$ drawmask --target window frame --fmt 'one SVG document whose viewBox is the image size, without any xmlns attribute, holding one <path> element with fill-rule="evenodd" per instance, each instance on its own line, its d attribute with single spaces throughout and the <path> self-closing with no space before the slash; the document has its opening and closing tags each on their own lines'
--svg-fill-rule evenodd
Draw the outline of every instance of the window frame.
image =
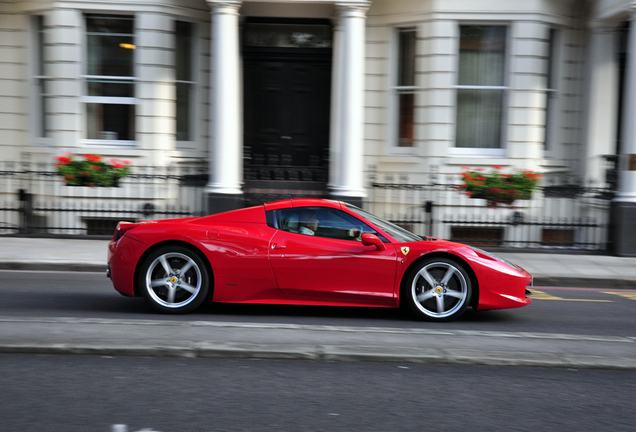
<svg viewBox="0 0 636 432">
<path fill-rule="evenodd" d="M 509 109 L 510 75 L 510 69 L 512 42 L 512 26 L 510 21 L 459 21 L 457 24 L 457 37 L 454 51 L 457 57 L 455 76 L 455 83 L 452 87 L 455 92 L 455 113 L 453 145 L 449 149 L 449 155 L 454 156 L 489 157 L 494 158 L 505 157 L 507 150 L 508 115 Z M 503 27 L 506 29 L 504 41 L 505 47 L 503 66 L 503 85 L 497 86 L 463 85 L 459 85 L 460 64 L 459 60 L 461 43 L 461 26 L 478 26 L 487 27 L 492 26 Z M 463 89 L 488 90 L 502 90 L 502 112 L 500 122 L 500 148 L 461 147 L 457 147 L 457 112 L 459 107 L 458 100 L 458 91 Z"/>
<path fill-rule="evenodd" d="M 392 38 L 391 51 L 393 54 L 390 59 L 390 94 L 389 111 L 390 115 L 389 132 L 389 153 L 397 155 L 414 155 L 417 151 L 417 144 L 418 140 L 417 133 L 417 101 L 420 88 L 417 84 L 418 78 L 417 62 L 418 36 L 418 27 L 413 25 L 396 26 L 392 30 Z M 410 86 L 406 86 L 400 85 L 401 67 L 401 33 L 414 32 L 413 84 Z M 406 94 L 413 94 L 413 143 L 409 146 L 404 146 L 400 145 L 400 131 L 401 127 L 400 116 L 400 96 Z"/>
<path fill-rule="evenodd" d="M 82 26 L 83 37 L 82 62 L 82 68 L 83 72 L 80 76 L 82 90 L 82 94 L 80 100 L 82 105 L 83 133 L 84 137 L 82 143 L 88 146 L 114 147 L 121 148 L 133 148 L 137 146 L 137 141 L 136 137 L 138 128 L 137 125 L 139 101 L 137 96 L 139 79 L 137 76 L 137 58 L 138 18 L 135 13 L 121 13 L 111 12 L 97 13 L 89 12 L 83 14 Z M 88 74 L 88 39 L 89 35 L 88 28 L 88 18 L 92 16 L 119 17 L 126 19 L 130 19 L 133 21 L 132 30 L 132 42 L 135 47 L 132 57 L 132 76 L 92 75 Z M 126 105 L 136 108 L 131 120 L 134 127 L 134 136 L 132 140 L 120 140 L 88 138 L 88 118 L 89 114 L 88 109 L 88 104 L 119 105 Z M 88 87 L 90 79 L 129 82 L 133 87 L 133 97 L 94 96 L 90 96 Z"/>
</svg>

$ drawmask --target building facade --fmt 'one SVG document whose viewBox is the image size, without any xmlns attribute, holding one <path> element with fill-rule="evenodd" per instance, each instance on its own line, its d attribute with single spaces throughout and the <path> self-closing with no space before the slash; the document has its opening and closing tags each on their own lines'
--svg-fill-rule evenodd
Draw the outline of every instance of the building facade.
<svg viewBox="0 0 636 432">
<path fill-rule="evenodd" d="M 364 206 L 369 199 L 370 178 L 386 175 L 426 184 L 431 175 L 455 175 L 468 166 L 535 170 L 549 179 L 566 176 L 571 184 L 600 185 L 606 183 L 606 156 L 615 156 L 619 163 L 618 193 L 614 199 L 614 224 L 636 229 L 636 121 L 636 68 L 633 64 L 636 31 L 631 31 L 636 3 L 629 0 L 259 0 L 219 0 L 83 1 L 11 0 L 0 3 L 0 148 L 3 160 L 51 161 L 64 152 L 76 154 L 92 153 L 131 160 L 136 165 L 204 164 L 208 168 L 209 213 L 244 206 L 247 197 L 328 196 Z M 617 236 L 619 249 L 636 254 L 636 245 Z"/>
</svg>

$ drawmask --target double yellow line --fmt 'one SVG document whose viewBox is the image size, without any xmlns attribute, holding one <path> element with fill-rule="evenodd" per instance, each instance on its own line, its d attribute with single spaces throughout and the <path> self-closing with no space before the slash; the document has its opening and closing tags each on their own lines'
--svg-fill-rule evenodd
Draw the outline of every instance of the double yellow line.
<svg viewBox="0 0 636 432">
<path fill-rule="evenodd" d="M 543 300 L 566 301 L 589 302 L 613 302 L 612 300 L 590 299 L 572 299 L 564 298 L 552 295 L 542 291 L 531 289 L 532 294 L 530 297 L 534 300 Z"/>
</svg>

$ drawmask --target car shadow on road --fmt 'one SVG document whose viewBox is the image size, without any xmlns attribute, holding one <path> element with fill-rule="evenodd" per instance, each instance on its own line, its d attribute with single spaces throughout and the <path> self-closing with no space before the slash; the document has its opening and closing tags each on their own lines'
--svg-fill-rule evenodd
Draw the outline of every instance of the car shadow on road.
<svg viewBox="0 0 636 432">
<path fill-rule="evenodd" d="M 401 327 L 407 326 L 434 325 L 439 324 L 420 320 L 416 318 L 407 311 L 399 308 L 350 307 L 328 306 L 265 305 L 244 304 L 209 304 L 201 307 L 195 314 L 200 318 L 211 318 L 225 320 L 252 320 L 272 322 L 305 320 L 315 324 L 335 325 L 339 323 L 354 325 L 373 325 L 395 325 Z M 456 320 L 445 324 L 460 323 L 488 323 L 507 322 L 515 318 L 504 311 L 477 312 L 469 308 L 465 313 Z"/>
<path fill-rule="evenodd" d="M 433 328 L 442 324 L 446 327 L 463 327 L 467 324 L 493 324 L 508 323 L 517 321 L 513 312 L 507 311 L 498 311 L 476 312 L 470 308 L 455 321 L 443 323 L 433 323 L 417 319 L 406 310 L 398 308 L 280 305 L 212 303 L 203 305 L 194 312 L 182 315 L 165 314 L 157 312 L 141 298 L 129 298 L 111 293 L 86 293 L 81 295 L 73 294 L 63 294 L 49 295 L 37 300 L 31 300 L 29 310 L 38 315 L 71 316 L 96 318 L 165 320 L 261 323 L 279 323 L 305 325 L 389 326 L 405 328 Z"/>
</svg>

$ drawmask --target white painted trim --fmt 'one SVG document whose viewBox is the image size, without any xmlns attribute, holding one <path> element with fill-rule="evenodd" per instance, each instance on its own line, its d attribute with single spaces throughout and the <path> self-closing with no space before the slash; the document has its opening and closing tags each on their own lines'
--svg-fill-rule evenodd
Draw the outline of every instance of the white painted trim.
<svg viewBox="0 0 636 432">
<path fill-rule="evenodd" d="M 472 90 L 470 89 L 481 90 L 508 90 L 511 88 L 507 86 L 489 86 L 467 85 L 454 85 L 453 88 L 458 89 L 465 89 Z"/>
<path fill-rule="evenodd" d="M 80 78 L 87 80 L 93 79 L 96 80 L 121 81 L 138 81 L 138 77 L 128 76 L 113 76 L 91 75 L 80 75 Z M 133 62 L 134 64 L 134 59 Z"/>
<path fill-rule="evenodd" d="M 448 149 L 449 155 L 454 156 L 461 156 L 482 157 L 487 158 L 491 157 L 504 158 L 506 157 L 506 148 L 498 148 L 494 149 L 490 148 L 469 148 L 449 147 Z"/>
<path fill-rule="evenodd" d="M 137 105 L 137 99 L 133 97 L 119 97 L 97 96 L 82 96 L 81 100 L 84 103 L 105 104 L 118 105 Z"/>
<path fill-rule="evenodd" d="M 110 140 L 88 139 L 84 139 L 79 141 L 87 147 L 103 147 L 107 146 L 114 147 L 130 147 L 134 148 L 136 145 L 136 141 L 126 140 Z"/>
</svg>

